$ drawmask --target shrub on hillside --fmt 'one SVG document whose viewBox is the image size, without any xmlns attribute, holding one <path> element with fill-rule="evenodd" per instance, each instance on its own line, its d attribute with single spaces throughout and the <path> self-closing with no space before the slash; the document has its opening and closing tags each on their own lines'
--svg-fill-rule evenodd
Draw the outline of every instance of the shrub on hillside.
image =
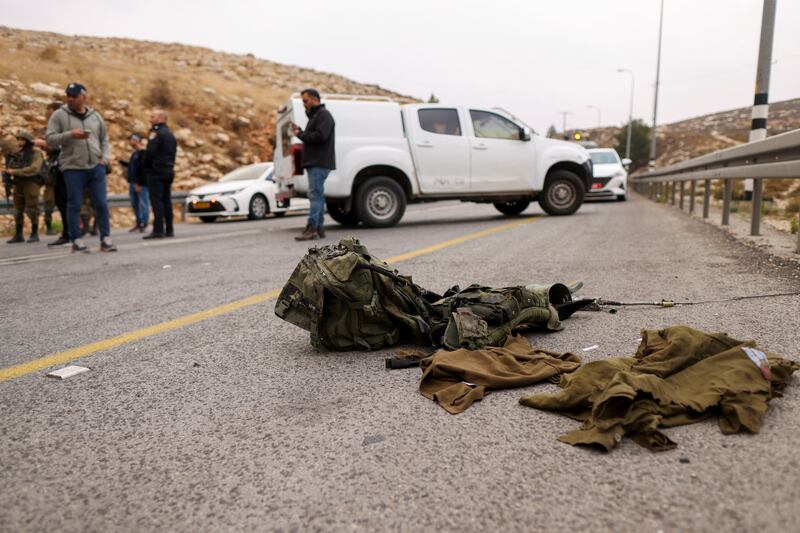
<svg viewBox="0 0 800 533">
<path fill-rule="evenodd" d="M 162 108 L 171 108 L 174 104 L 174 98 L 171 89 L 167 80 L 160 79 L 162 80 L 156 80 L 146 95 L 146 103 L 151 106 Z"/>
<path fill-rule="evenodd" d="M 47 61 L 57 61 L 59 53 L 59 50 L 55 46 L 49 45 L 41 51 L 39 55 L 40 59 Z"/>
</svg>

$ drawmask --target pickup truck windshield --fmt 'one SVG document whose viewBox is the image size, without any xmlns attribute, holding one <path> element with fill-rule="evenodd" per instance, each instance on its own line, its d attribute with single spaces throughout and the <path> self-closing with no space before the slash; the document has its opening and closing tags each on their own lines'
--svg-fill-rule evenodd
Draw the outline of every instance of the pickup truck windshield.
<svg viewBox="0 0 800 533">
<path fill-rule="evenodd" d="M 470 115 L 473 123 L 473 127 L 476 137 L 516 140 L 521 140 L 520 128 L 517 124 L 499 115 L 493 113 L 482 111 L 470 110 Z"/>
</svg>

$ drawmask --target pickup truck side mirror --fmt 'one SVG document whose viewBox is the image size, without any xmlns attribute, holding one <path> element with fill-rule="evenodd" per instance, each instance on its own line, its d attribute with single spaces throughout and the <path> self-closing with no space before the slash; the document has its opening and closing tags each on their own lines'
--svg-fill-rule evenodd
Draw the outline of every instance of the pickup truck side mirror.
<svg viewBox="0 0 800 533">
<path fill-rule="evenodd" d="M 531 139 L 531 132 L 529 128 L 525 127 L 521 127 L 520 130 L 520 140 L 525 141 L 530 141 Z"/>
<path fill-rule="evenodd" d="M 627 158 L 623 158 L 622 161 L 622 165 L 627 168 L 628 167 L 631 165 L 632 161 L 631 159 Z"/>
</svg>

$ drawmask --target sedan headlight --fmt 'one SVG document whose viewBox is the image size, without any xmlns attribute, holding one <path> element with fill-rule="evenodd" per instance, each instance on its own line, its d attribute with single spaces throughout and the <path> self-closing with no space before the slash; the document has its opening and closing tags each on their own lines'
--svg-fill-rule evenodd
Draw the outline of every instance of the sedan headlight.
<svg viewBox="0 0 800 533">
<path fill-rule="evenodd" d="M 617 177 L 622 177 L 626 176 L 626 172 L 623 170 L 618 170 L 618 171 L 614 173 L 612 177 L 619 178 Z"/>
<path fill-rule="evenodd" d="M 216 193 L 220 196 L 225 196 L 238 194 L 244 190 L 244 188 L 240 188 L 240 189 L 218 193 Z"/>
</svg>

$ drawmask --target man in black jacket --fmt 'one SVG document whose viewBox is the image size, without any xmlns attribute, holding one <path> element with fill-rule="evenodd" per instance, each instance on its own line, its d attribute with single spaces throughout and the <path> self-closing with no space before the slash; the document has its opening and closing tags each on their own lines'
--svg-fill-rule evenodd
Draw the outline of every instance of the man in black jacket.
<svg viewBox="0 0 800 533">
<path fill-rule="evenodd" d="M 324 237 L 324 208 L 325 204 L 324 187 L 324 182 L 331 170 L 335 169 L 335 123 L 331 114 L 320 101 L 320 93 L 314 89 L 305 89 L 301 94 L 306 113 L 309 119 L 305 131 L 295 124 L 293 124 L 294 134 L 304 143 L 302 155 L 302 164 L 308 175 L 308 197 L 310 201 L 310 211 L 307 226 L 301 235 L 294 237 L 299 241 L 312 240 Z"/>
<path fill-rule="evenodd" d="M 142 238 L 147 239 L 157 239 L 174 236 L 172 204 L 171 199 L 171 187 L 174 177 L 174 166 L 177 146 L 175 137 L 166 125 L 167 116 L 164 110 L 155 109 L 151 112 L 150 121 L 152 126 L 145 154 L 145 169 L 154 219 L 152 232 Z"/>
</svg>

